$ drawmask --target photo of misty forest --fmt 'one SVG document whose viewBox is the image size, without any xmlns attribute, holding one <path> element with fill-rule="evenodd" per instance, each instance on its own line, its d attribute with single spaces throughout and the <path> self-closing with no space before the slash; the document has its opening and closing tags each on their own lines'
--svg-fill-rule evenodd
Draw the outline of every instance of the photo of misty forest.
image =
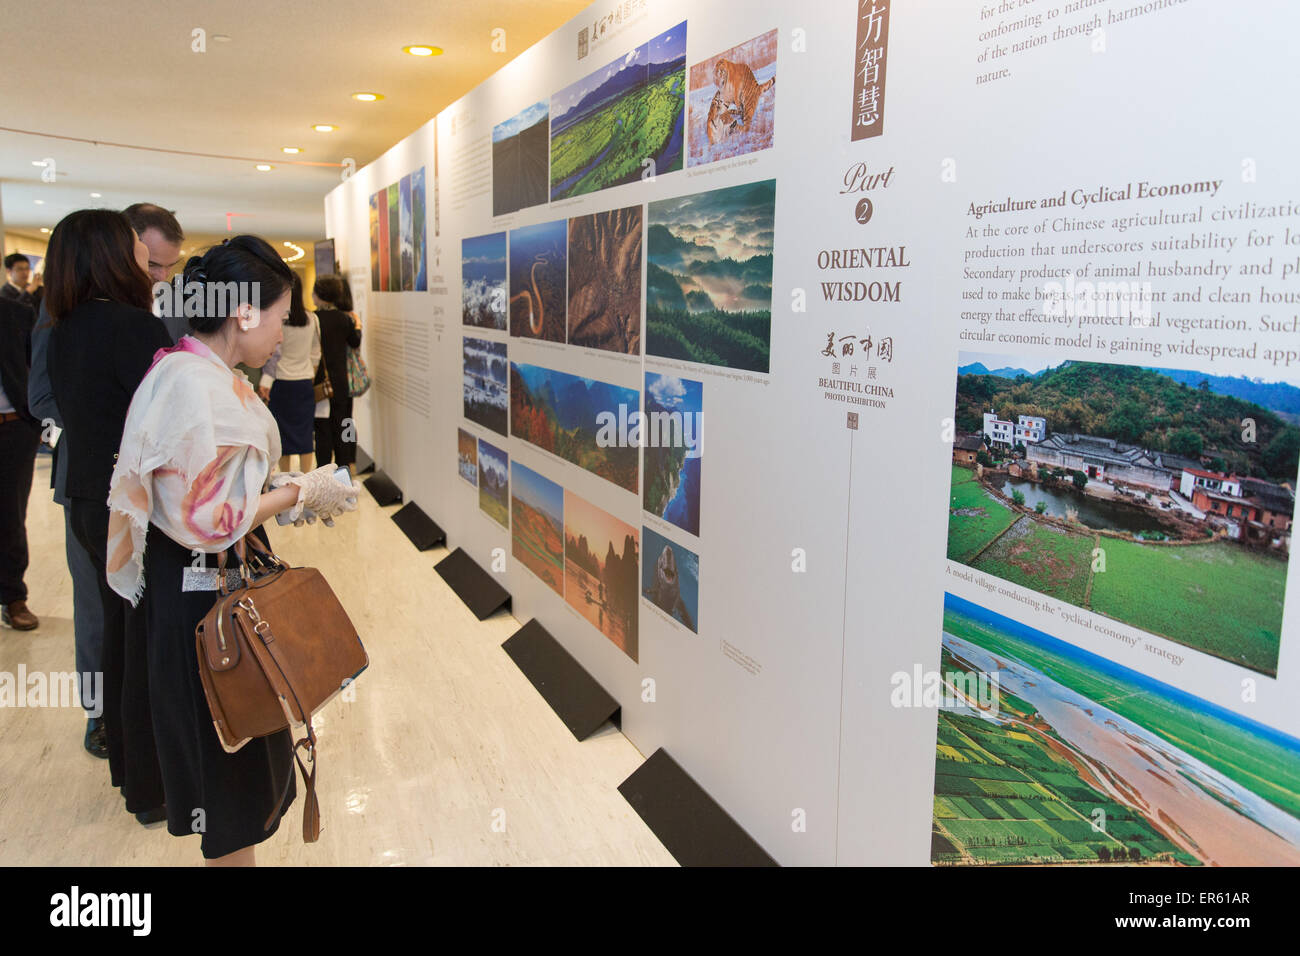
<svg viewBox="0 0 1300 956">
<path fill-rule="evenodd" d="M 465 337 L 463 341 L 463 405 L 464 417 L 502 435 L 507 435 L 508 381 L 507 347 L 505 343 Z"/>
<path fill-rule="evenodd" d="M 526 208 L 546 203 L 548 198 L 549 126 L 549 103 L 542 100 L 492 128 L 492 165 L 493 217 L 500 216 Z"/>
<path fill-rule="evenodd" d="M 458 475 L 472 486 L 477 487 L 478 482 L 477 463 L 477 440 L 475 436 L 463 429 L 457 429 L 458 462 Z"/>
<path fill-rule="evenodd" d="M 641 354 L 641 281 L 643 218 L 640 205 L 570 219 L 568 228 L 568 344 L 635 355 Z"/>
<path fill-rule="evenodd" d="M 478 445 L 479 496 L 479 506 L 482 511 L 503 527 L 509 528 L 509 461 L 506 452 L 479 438 Z"/>
<path fill-rule="evenodd" d="M 688 166 L 696 166 L 773 147 L 774 141 L 774 113 L 778 30 L 772 30 L 691 67 L 688 100 Z"/>
<path fill-rule="evenodd" d="M 945 684 L 937 731 L 931 862 L 936 865 L 1148 864 L 1178 866 L 1300 865 L 1300 741 L 950 594 L 945 596 L 941 669 Z M 973 706 L 969 675 L 997 675 L 996 699 L 985 710 Z"/>
<path fill-rule="evenodd" d="M 769 372 L 774 229 L 775 179 L 649 203 L 647 239 L 646 354 L 764 373 Z"/>
<path fill-rule="evenodd" d="M 399 254 L 401 273 L 401 291 L 414 291 L 414 267 L 415 269 L 411 178 L 408 174 L 399 181 L 399 205 L 400 239 Z"/>
<path fill-rule="evenodd" d="M 640 405 L 638 391 L 535 366 L 510 363 L 510 400 L 511 434 L 585 469 L 633 493 L 638 490 L 638 448 L 633 435 L 618 437 L 616 425 L 620 420 L 627 421 Z M 608 433 L 608 444 L 603 445 L 597 440 L 602 431 Z M 604 421 L 611 421 L 616 428 L 602 428 Z"/>
<path fill-rule="evenodd" d="M 637 530 L 566 490 L 564 496 L 564 515 L 565 543 L 564 548 L 565 600 L 634 661 L 638 660 L 638 612 L 639 550 Z"/>
<path fill-rule="evenodd" d="M 370 269 L 371 291 L 381 291 L 380 280 L 380 238 L 378 194 L 372 194 L 369 198 Z"/>
<path fill-rule="evenodd" d="M 400 252 L 401 232 L 400 209 L 400 187 L 398 183 L 393 183 L 387 189 L 388 219 L 388 244 L 387 249 L 388 265 L 388 291 L 401 291 L 401 271 Z"/>
<path fill-rule="evenodd" d="M 550 104 L 550 198 L 554 201 L 640 180 L 648 168 L 657 176 L 683 168 L 683 152 L 686 74 L 686 25 L 685 21 L 552 96 Z"/>
<path fill-rule="evenodd" d="M 567 222 L 562 220 L 511 230 L 509 241 L 509 335 L 563 343 L 565 339 Z"/>
<path fill-rule="evenodd" d="M 645 433 L 643 509 L 693 535 L 699 535 L 702 422 L 702 382 L 648 372 L 645 376 L 645 411 L 641 424 Z"/>
<path fill-rule="evenodd" d="M 958 371 L 948 545 L 948 559 L 1269 676 L 1277 673 L 1300 441 L 1300 389 L 1287 384 L 1104 363 L 1068 361 L 1053 367 L 1027 357 L 961 355 Z"/>
<path fill-rule="evenodd" d="M 504 232 L 462 239 L 462 324 L 470 326 L 506 330 L 507 274 L 507 236 Z"/>
<path fill-rule="evenodd" d="M 564 524 L 563 517 L 564 491 L 561 486 L 515 461 L 512 465 L 511 487 L 512 499 L 512 555 L 557 594 L 564 596 Z"/>
<path fill-rule="evenodd" d="M 642 596 L 693 632 L 698 633 L 699 565 L 698 555 L 648 528 L 642 527 L 643 552 L 646 557 L 642 571 Z"/>
<path fill-rule="evenodd" d="M 427 291 L 427 233 L 425 168 L 421 167 L 412 174 L 412 202 L 414 265 L 415 272 L 414 291 Z"/>
</svg>

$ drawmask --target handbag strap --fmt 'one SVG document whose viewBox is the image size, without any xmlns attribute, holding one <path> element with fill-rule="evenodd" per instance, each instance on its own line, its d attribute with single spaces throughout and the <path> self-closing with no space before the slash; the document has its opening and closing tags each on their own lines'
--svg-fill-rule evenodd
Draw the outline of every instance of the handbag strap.
<svg viewBox="0 0 1300 956">
<path fill-rule="evenodd" d="M 233 548 L 240 563 L 241 576 L 246 586 L 252 582 L 247 569 L 247 550 L 250 545 L 263 558 L 283 568 L 289 567 L 286 563 L 250 531 L 238 540 L 230 547 L 220 552 L 218 559 L 218 589 L 221 596 L 231 593 L 226 585 L 226 564 L 229 551 Z"/>
<path fill-rule="evenodd" d="M 303 705 L 294 688 L 294 675 L 290 673 L 291 669 L 280 654 L 270 624 L 258 614 L 251 596 L 239 602 L 238 606 L 253 622 L 253 636 L 246 635 L 248 646 L 253 650 L 273 690 L 280 699 L 290 721 L 301 723 L 305 725 L 306 734 L 294 743 L 293 753 L 304 783 L 303 840 L 308 843 L 316 842 L 320 832 L 320 813 L 316 789 L 316 776 L 317 766 L 315 754 L 316 738 L 312 724 L 312 715 Z M 280 810 L 279 806 L 273 810 L 263 829 L 269 829 Z M 307 755 L 304 763 L 303 752 Z"/>
</svg>

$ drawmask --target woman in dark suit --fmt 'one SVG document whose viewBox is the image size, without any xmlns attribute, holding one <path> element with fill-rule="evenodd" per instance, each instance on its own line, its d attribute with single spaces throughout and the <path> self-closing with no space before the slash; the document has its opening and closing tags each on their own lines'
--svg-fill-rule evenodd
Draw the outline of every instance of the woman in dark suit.
<svg viewBox="0 0 1300 956">
<path fill-rule="evenodd" d="M 353 402 L 348 389 L 347 360 L 348 348 L 360 348 L 362 336 L 360 320 L 349 314 L 351 296 L 344 280 L 339 275 L 325 275 L 317 278 L 312 290 L 320 324 L 322 358 L 315 382 L 320 383 L 327 372 L 334 394 L 329 400 L 327 416 L 322 416 L 318 405 L 316 421 L 316 464 L 320 466 L 333 461 L 354 471 L 356 452 L 355 424 L 351 421 Z"/>
<path fill-rule="evenodd" d="M 152 727 L 143 618 L 109 587 L 106 577 L 109 484 L 132 397 L 158 350 L 172 345 L 162 321 L 151 313 L 152 286 L 148 273 L 149 252 L 121 213 L 109 210 L 83 210 L 69 214 L 53 229 L 48 252 L 46 305 L 54 324 L 50 339 L 49 374 L 53 395 L 65 426 L 60 448 L 68 455 L 67 491 L 72 531 L 97 567 L 105 624 L 103 658 L 103 715 L 113 785 L 120 788 L 128 809 L 144 824 L 162 820 L 163 791 Z"/>
</svg>

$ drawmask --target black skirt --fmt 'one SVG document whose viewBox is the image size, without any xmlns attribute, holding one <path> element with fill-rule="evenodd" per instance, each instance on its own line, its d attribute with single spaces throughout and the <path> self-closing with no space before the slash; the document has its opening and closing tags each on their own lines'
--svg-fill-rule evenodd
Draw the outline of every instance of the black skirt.
<svg viewBox="0 0 1300 956">
<path fill-rule="evenodd" d="M 314 388 L 311 380 L 277 380 L 271 386 L 268 406 L 278 425 L 282 447 L 282 455 L 309 454 L 313 452 L 314 411 L 315 405 Z"/>
<path fill-rule="evenodd" d="M 225 752 L 217 736 L 198 673 L 195 629 L 216 601 L 216 591 L 181 591 L 184 570 L 194 560 L 190 552 L 151 524 L 145 552 L 146 586 L 142 604 L 147 614 L 150 698 L 155 739 L 165 794 L 169 833 L 180 836 L 202 833 L 202 855 L 212 859 L 261 842 L 273 835 L 296 796 L 291 734 L 287 729 L 268 737 L 251 740 L 233 755 Z M 206 567 L 216 567 L 217 555 L 206 555 Z M 228 559 L 232 567 L 238 564 L 232 552 Z"/>
</svg>

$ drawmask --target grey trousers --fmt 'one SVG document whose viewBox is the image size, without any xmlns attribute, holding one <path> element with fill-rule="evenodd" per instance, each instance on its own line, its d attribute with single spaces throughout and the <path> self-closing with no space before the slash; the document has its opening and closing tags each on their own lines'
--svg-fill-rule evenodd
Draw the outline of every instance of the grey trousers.
<svg viewBox="0 0 1300 956">
<path fill-rule="evenodd" d="M 74 609 L 75 665 L 78 674 L 103 674 L 103 650 L 104 624 L 97 570 L 88 553 L 72 532 L 70 520 L 70 508 L 65 505 L 65 541 L 67 562 L 73 583 Z M 96 709 L 89 697 L 92 686 L 103 687 L 102 675 L 97 681 L 82 681 L 82 705 L 88 712 Z M 102 713 L 103 700 L 99 704 Z"/>
</svg>

